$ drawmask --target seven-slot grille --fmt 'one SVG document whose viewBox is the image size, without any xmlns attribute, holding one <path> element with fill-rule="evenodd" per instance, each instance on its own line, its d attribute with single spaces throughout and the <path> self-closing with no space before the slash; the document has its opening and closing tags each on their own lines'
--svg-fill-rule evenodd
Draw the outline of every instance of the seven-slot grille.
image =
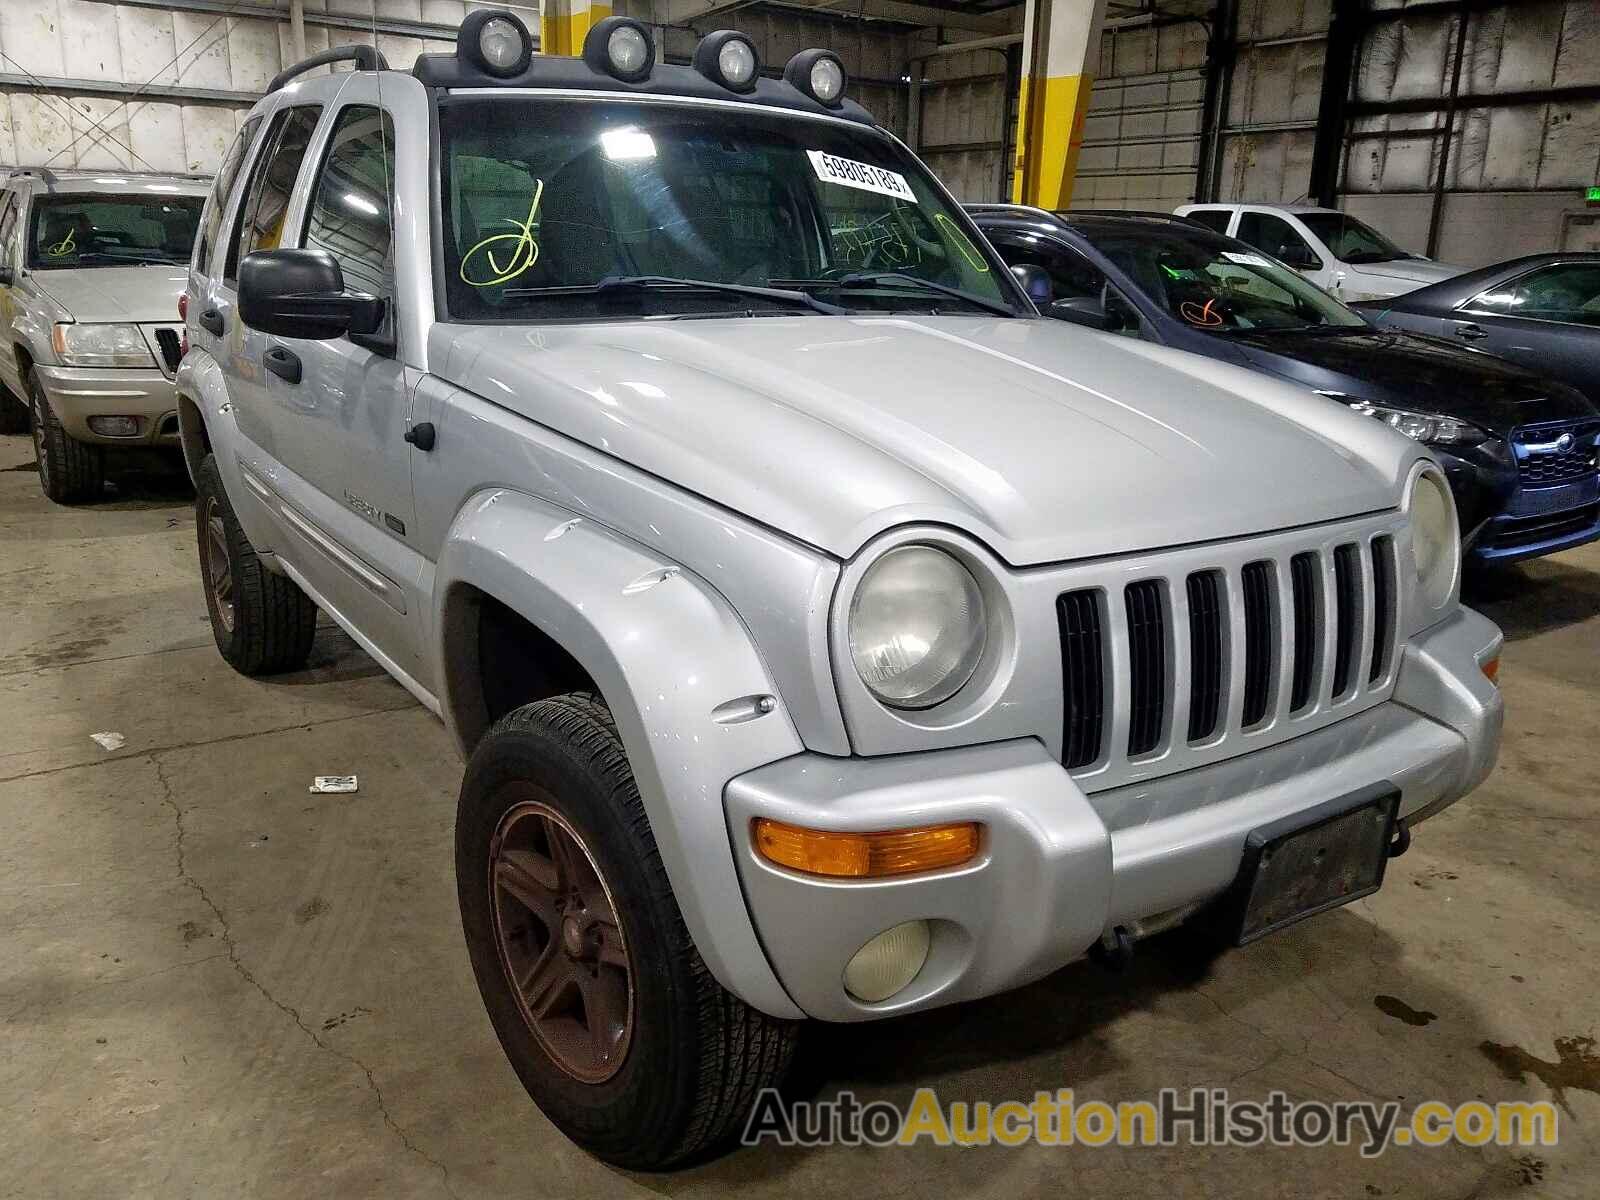
<svg viewBox="0 0 1600 1200">
<path fill-rule="evenodd" d="M 1394 658 L 1398 611 L 1393 536 L 1383 535 L 1244 562 L 1238 569 L 1213 567 L 1135 579 L 1116 588 L 1088 587 L 1064 592 L 1056 600 L 1062 647 L 1064 713 L 1063 762 L 1071 771 L 1156 757 L 1173 745 L 1210 746 L 1269 724 L 1349 701 L 1385 685 Z"/>
<path fill-rule="evenodd" d="M 168 374 L 175 372 L 181 361 L 181 340 L 179 331 L 175 328 L 161 327 L 153 332 Z"/>
</svg>

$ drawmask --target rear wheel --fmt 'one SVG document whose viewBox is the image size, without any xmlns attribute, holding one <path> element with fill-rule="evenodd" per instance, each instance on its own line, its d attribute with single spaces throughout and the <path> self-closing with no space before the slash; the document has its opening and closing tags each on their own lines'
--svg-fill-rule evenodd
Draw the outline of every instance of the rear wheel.
<svg viewBox="0 0 1600 1200">
<path fill-rule="evenodd" d="M 499 721 L 474 751 L 464 780 L 456 827 L 458 889 L 466 941 L 481 993 L 504 1050 L 536 1104 L 568 1137 L 606 1161 L 632 1168 L 661 1169 L 702 1157 L 724 1145 L 740 1130 L 762 1088 L 777 1085 L 792 1061 L 798 1024 L 765 1017 L 715 982 L 689 937 L 662 864 L 611 714 L 595 695 L 574 693 L 525 705 Z"/>
<path fill-rule="evenodd" d="M 206 455 L 196 475 L 196 528 L 199 558 L 209 617 L 218 650 L 237 671 L 252 676 L 292 670 L 303 666 L 310 652 L 316 624 L 317 607 L 291 579 L 265 569 L 237 520 L 226 493 L 213 455 Z"/>
<path fill-rule="evenodd" d="M 27 379 L 32 415 L 33 439 L 41 487 L 51 500 L 64 504 L 79 503 L 99 498 L 104 489 L 104 457 L 101 447 L 80 442 L 68 435 L 53 412 L 35 371 L 30 371 Z"/>
</svg>

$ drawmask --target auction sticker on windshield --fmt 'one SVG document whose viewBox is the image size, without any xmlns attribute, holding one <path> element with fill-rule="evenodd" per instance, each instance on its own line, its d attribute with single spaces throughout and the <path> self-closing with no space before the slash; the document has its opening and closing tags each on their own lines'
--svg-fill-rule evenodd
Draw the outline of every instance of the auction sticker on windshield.
<svg viewBox="0 0 1600 1200">
<path fill-rule="evenodd" d="M 807 150 L 807 154 L 819 179 L 826 182 L 893 197 L 916 204 L 916 198 L 903 176 L 895 171 L 814 150 Z"/>
</svg>

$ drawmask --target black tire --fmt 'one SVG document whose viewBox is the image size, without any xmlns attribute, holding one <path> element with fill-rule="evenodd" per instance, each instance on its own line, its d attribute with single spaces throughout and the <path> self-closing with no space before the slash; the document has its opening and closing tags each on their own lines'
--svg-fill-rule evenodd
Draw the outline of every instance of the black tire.
<svg viewBox="0 0 1600 1200">
<path fill-rule="evenodd" d="M 25 433 L 29 431 L 31 422 L 31 414 L 29 406 L 16 398 L 7 388 L 0 384 L 0 434 L 10 434 Z"/>
<path fill-rule="evenodd" d="M 474 749 L 460 795 L 456 832 L 457 883 L 465 937 L 480 991 L 503 1048 L 530 1095 L 549 1119 L 572 1140 L 606 1162 L 633 1169 L 665 1169 L 703 1158 L 724 1147 L 743 1127 L 762 1088 L 779 1086 L 793 1059 L 800 1024 L 767 1017 L 729 993 L 711 976 L 691 940 L 663 867 L 625 752 L 609 711 L 596 695 L 573 693 L 525 705 L 502 718 Z M 495 863 L 503 824 L 530 806 L 553 810 L 577 837 L 617 917 L 628 961 L 630 1029 L 610 1078 L 585 1083 L 560 1064 L 525 1016 L 520 995 L 509 977 L 497 919 Z"/>
<path fill-rule="evenodd" d="M 239 523 L 224 488 L 214 455 L 207 454 L 197 471 L 195 510 L 199 560 L 208 612 L 217 647 L 229 664 L 248 677 L 299 669 L 311 651 L 318 608 L 293 580 L 264 568 Z M 227 595 L 219 594 L 217 570 L 227 567 Z M 219 564 L 217 556 L 225 550 L 227 564 Z"/>
<path fill-rule="evenodd" d="M 104 491 L 104 456 L 101 447 L 80 442 L 68 435 L 52 411 L 35 371 L 30 370 L 27 381 L 32 414 L 33 438 L 41 486 L 47 496 L 56 503 L 73 504 L 98 499 Z"/>
</svg>

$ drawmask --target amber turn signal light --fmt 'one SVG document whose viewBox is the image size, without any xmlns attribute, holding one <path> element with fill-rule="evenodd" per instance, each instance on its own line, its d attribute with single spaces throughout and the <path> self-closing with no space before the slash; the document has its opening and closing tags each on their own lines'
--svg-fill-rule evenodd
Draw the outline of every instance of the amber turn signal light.
<svg viewBox="0 0 1600 1200">
<path fill-rule="evenodd" d="M 1488 680 L 1498 686 L 1498 676 L 1500 665 L 1500 659 L 1498 655 L 1483 663 L 1481 668 Z"/>
<path fill-rule="evenodd" d="M 979 853 L 980 825 L 970 822 L 864 833 L 823 831 L 799 827 L 759 817 L 752 822 L 752 838 L 761 857 L 780 866 L 808 874 L 846 878 L 878 878 L 960 866 L 972 860 Z"/>
</svg>

